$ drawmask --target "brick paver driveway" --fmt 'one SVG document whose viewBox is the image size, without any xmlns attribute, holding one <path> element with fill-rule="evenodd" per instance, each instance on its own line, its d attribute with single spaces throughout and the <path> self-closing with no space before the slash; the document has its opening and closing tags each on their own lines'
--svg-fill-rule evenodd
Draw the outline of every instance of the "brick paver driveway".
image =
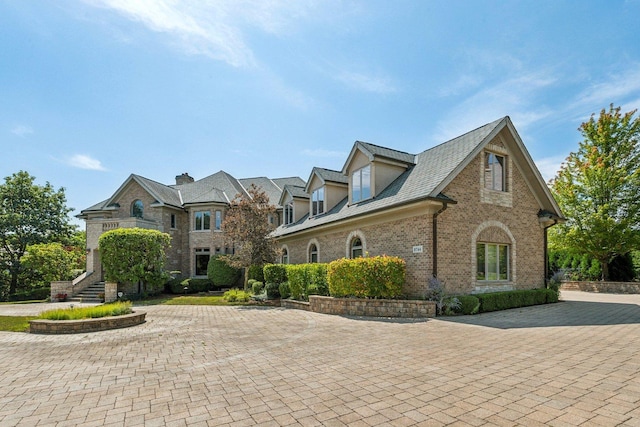
<svg viewBox="0 0 640 427">
<path fill-rule="evenodd" d="M 134 328 L 70 336 L 48 336 L 0 332 L 0 425 L 177 425 L 540 425 L 640 425 L 640 295 L 628 296 L 563 292 L 565 303 L 457 318 L 404 321 L 339 317 L 275 308 L 251 308 L 176 306 L 146 306 L 148 323 Z M 0 314 L 6 314 L 11 306 L 0 306 Z"/>
</svg>

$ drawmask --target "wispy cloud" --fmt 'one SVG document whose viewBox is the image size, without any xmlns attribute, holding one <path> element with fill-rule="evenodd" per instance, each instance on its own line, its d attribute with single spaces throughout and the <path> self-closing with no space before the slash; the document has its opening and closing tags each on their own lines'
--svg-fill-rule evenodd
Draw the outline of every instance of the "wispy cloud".
<svg viewBox="0 0 640 427">
<path fill-rule="evenodd" d="M 546 182 L 547 182 L 555 177 L 560 169 L 561 165 L 566 159 L 568 154 L 567 152 L 567 156 L 560 155 L 542 158 L 534 161 L 537 167 Z"/>
<path fill-rule="evenodd" d="M 305 149 L 300 153 L 308 157 L 327 158 L 343 158 L 347 156 L 347 154 L 341 151 L 335 151 L 320 149 Z"/>
<path fill-rule="evenodd" d="M 23 125 L 18 125 L 11 129 L 12 133 L 22 138 L 24 138 L 34 133 L 34 131 L 31 127 Z"/>
<path fill-rule="evenodd" d="M 77 168 L 90 170 L 103 171 L 107 170 L 102 165 L 100 161 L 91 157 L 91 156 L 81 154 L 77 154 L 70 157 L 67 162 L 70 165 Z"/>
<path fill-rule="evenodd" d="M 337 80 L 354 89 L 369 92 L 381 94 L 392 93 L 397 91 L 390 79 L 384 77 L 380 77 L 359 73 L 345 71 L 335 76 Z"/>
</svg>

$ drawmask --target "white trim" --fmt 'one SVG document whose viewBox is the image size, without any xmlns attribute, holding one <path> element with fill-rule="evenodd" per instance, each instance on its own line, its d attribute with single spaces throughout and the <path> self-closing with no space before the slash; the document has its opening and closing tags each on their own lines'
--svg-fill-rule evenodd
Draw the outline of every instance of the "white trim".
<svg viewBox="0 0 640 427">
<path fill-rule="evenodd" d="M 487 286 L 491 286 L 493 284 L 497 284 L 501 286 L 512 286 L 509 284 L 517 283 L 517 246 L 515 238 L 507 226 L 501 222 L 494 220 L 489 220 L 480 224 L 476 229 L 472 235 L 471 242 L 471 282 L 474 286 L 476 292 L 483 292 Z M 491 227 L 495 227 L 500 229 L 507 234 L 511 242 L 509 249 L 510 266 L 509 267 L 510 276 L 508 282 L 500 281 L 496 282 L 488 281 L 481 281 L 477 280 L 477 239 L 481 232 Z M 485 242 L 488 243 L 499 243 L 497 242 Z"/>
<path fill-rule="evenodd" d="M 362 245 L 363 256 L 365 256 L 367 249 L 367 245 L 366 240 L 362 231 L 358 229 L 350 232 L 346 240 L 346 258 L 351 258 L 351 247 L 352 241 L 356 238 L 360 238 Z"/>
<path fill-rule="evenodd" d="M 314 238 L 309 241 L 307 245 L 306 252 L 307 263 L 312 263 L 311 259 L 310 252 L 311 245 L 315 245 L 316 249 L 317 262 L 320 262 L 320 252 L 319 248 L 320 246 L 317 239 L 315 238 Z"/>
</svg>

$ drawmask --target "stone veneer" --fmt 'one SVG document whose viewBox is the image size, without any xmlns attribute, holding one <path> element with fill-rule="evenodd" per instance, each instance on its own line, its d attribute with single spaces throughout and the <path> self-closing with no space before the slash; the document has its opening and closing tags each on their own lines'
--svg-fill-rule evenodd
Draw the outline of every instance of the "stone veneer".
<svg viewBox="0 0 640 427">
<path fill-rule="evenodd" d="M 418 318 L 435 317 L 436 313 L 435 303 L 431 301 L 417 300 L 398 300 L 376 299 L 346 298 L 338 298 L 310 295 L 308 303 L 288 300 L 281 300 L 281 307 L 300 309 L 324 314 L 357 316 L 380 317 L 409 318 Z"/>
<path fill-rule="evenodd" d="M 96 318 L 76 320 L 52 320 L 38 319 L 30 321 L 30 332 L 44 334 L 67 334 L 93 332 L 122 328 L 138 325 L 145 322 L 146 312 L 138 312 L 130 314 L 118 316 L 109 316 L 101 318 Z"/>
<path fill-rule="evenodd" d="M 640 294 L 640 283 L 636 282 L 610 282 L 588 281 L 563 281 L 560 290 L 574 290 L 588 292 L 614 293 L 625 294 Z"/>
</svg>

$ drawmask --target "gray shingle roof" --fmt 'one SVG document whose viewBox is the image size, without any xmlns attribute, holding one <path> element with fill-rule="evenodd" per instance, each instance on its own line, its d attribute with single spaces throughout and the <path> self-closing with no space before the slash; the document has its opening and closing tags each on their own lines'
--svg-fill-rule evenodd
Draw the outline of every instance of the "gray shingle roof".
<svg viewBox="0 0 640 427">
<path fill-rule="evenodd" d="M 502 118 L 423 152 L 415 156 L 415 165 L 411 166 L 386 188 L 374 198 L 349 206 L 346 198 L 337 205 L 330 211 L 322 215 L 308 218 L 293 225 L 281 226 L 276 229 L 273 235 L 277 237 L 286 235 L 310 228 L 416 201 L 428 199 L 438 199 L 452 201 L 439 192 L 457 174 L 457 170 L 467 161 L 471 159 L 490 135 L 506 123 L 506 118 Z"/>
<path fill-rule="evenodd" d="M 374 157 L 381 157 L 406 163 L 411 164 L 415 163 L 415 155 L 408 153 L 380 146 L 366 142 L 360 141 L 355 141 L 359 146 L 367 151 Z"/>
<path fill-rule="evenodd" d="M 314 167 L 312 171 L 312 176 L 315 172 L 324 182 L 333 182 L 337 183 L 348 184 L 348 177 L 341 172 L 342 171 L 337 171 L 318 167 Z"/>
</svg>

